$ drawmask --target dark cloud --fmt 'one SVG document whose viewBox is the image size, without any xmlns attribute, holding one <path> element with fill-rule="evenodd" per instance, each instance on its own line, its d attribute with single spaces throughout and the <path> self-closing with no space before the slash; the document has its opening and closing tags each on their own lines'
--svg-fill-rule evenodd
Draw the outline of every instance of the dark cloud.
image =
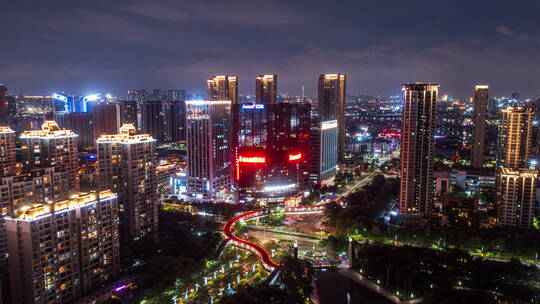
<svg viewBox="0 0 540 304">
<path fill-rule="evenodd" d="M 446 0 L 436 1 L 413 0 L 407 1 L 383 0 L 373 1 L 270 0 L 262 1 L 238 0 L 170 0 L 156 1 L 128 0 L 98 1 L 14 1 L 4 4 L 0 16 L 3 25 L 0 62 L 0 80 L 13 92 L 42 94 L 61 89 L 81 94 L 93 91 L 112 92 L 123 96 L 128 88 L 145 87 L 178 87 L 193 91 L 204 92 L 205 79 L 211 74 L 239 74 L 241 93 L 253 93 L 254 76 L 261 73 L 278 73 L 280 91 L 298 95 L 303 84 L 308 94 L 315 94 L 316 80 L 320 73 L 335 72 L 348 74 L 348 92 L 386 95 L 400 93 L 400 83 L 410 81 L 434 81 L 442 83 L 442 92 L 467 97 L 476 82 L 490 83 L 495 95 L 506 95 L 519 90 L 526 96 L 540 96 L 538 77 L 540 73 L 540 22 L 537 16 L 540 3 L 534 0 L 503 0 L 485 1 Z"/>
</svg>

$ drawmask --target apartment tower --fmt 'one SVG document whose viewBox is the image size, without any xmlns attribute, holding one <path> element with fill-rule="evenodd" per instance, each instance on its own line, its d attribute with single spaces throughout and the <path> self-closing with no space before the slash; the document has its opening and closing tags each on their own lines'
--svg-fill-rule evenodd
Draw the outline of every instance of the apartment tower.
<svg viewBox="0 0 540 304">
<path fill-rule="evenodd" d="M 121 222 L 121 230 L 130 237 L 135 240 L 148 237 L 157 238 L 158 222 L 158 211 L 156 165 L 156 142 L 149 134 L 137 134 L 136 128 L 131 124 L 125 124 L 119 129 L 119 134 L 109 135 L 103 135 L 96 140 L 98 163 L 98 176 L 100 189 L 110 189 L 114 192 L 119 194 L 119 200 L 122 212 L 120 216 Z"/>
<path fill-rule="evenodd" d="M 43 202 L 30 205 L 13 211 L 5 219 L 7 225 L 9 256 L 8 262 L 12 299 L 12 303 L 23 304 L 69 303 L 101 287 L 105 283 L 118 275 L 120 270 L 117 196 L 110 191 L 102 191 L 98 193 L 83 193 L 73 196 L 69 200 L 52 203 Z"/>
<path fill-rule="evenodd" d="M 60 129 L 58 125 L 55 121 L 45 121 L 42 125 L 41 130 L 33 130 L 25 131 L 20 135 L 21 146 L 21 150 L 24 166 L 28 169 L 36 167 L 54 167 L 55 169 L 67 171 L 69 175 L 70 193 L 78 193 L 79 189 L 79 175 L 78 173 L 79 167 L 78 163 L 77 134 L 70 130 Z"/>
<path fill-rule="evenodd" d="M 275 104 L 277 101 L 277 75 L 258 75 L 256 78 L 255 88 L 256 98 L 256 103 L 269 104 Z"/>
<path fill-rule="evenodd" d="M 433 177 L 434 135 L 436 115 L 436 107 L 439 85 L 428 83 L 411 83 L 403 85 L 403 105 L 401 139 L 401 174 L 400 197 L 400 213 L 404 214 L 425 216 L 431 214 L 433 207 Z"/>
<path fill-rule="evenodd" d="M 488 103 L 489 95 L 489 85 L 477 85 L 475 89 L 473 101 L 474 101 L 473 127 L 473 142 L 471 162 L 471 166 L 475 168 L 483 168 L 484 158 L 484 154 L 486 126 L 486 115 Z"/>
</svg>

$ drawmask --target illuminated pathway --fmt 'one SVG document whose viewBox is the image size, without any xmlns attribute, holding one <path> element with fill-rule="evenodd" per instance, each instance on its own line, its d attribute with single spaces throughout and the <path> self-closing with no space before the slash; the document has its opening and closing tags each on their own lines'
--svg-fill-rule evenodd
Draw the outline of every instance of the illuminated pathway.
<svg viewBox="0 0 540 304">
<path fill-rule="evenodd" d="M 272 260 L 269 254 L 265 249 L 258 245 L 254 243 L 244 240 L 233 235 L 232 231 L 233 227 L 239 220 L 252 218 L 263 215 L 262 211 L 257 210 L 244 213 L 233 218 L 226 223 L 223 229 L 223 233 L 229 238 L 232 243 L 240 247 L 251 251 L 257 253 L 260 257 L 263 263 L 263 265 L 267 270 L 272 271 L 280 266 Z"/>
<path fill-rule="evenodd" d="M 226 223 L 223 229 L 223 232 L 230 241 L 235 245 L 253 252 L 259 255 L 264 266 L 267 270 L 272 271 L 279 268 L 279 264 L 273 261 L 269 253 L 262 247 L 252 242 L 239 238 L 233 234 L 233 228 L 239 220 L 245 220 L 268 215 L 262 212 L 262 210 L 255 210 L 244 213 L 233 218 Z M 312 206 L 284 207 L 285 214 L 313 214 L 322 213 L 326 205 L 334 202 L 325 199 L 322 203 Z M 351 193 L 354 190 L 370 181 L 373 176 L 379 172 L 371 172 L 371 173 L 362 178 L 359 182 L 345 192 L 338 196 L 337 199 L 340 199 Z"/>
<path fill-rule="evenodd" d="M 244 219 L 244 220 L 267 215 L 260 210 L 255 210 L 244 213 L 233 218 L 226 223 L 223 229 L 223 233 L 227 236 L 233 244 L 242 248 L 249 250 L 258 254 L 265 268 L 270 271 L 273 271 L 279 267 L 277 263 L 273 261 L 268 252 L 263 248 L 255 243 L 244 240 L 232 234 L 234 225 L 240 220 Z M 285 207 L 285 214 L 314 214 L 323 212 L 325 205 L 333 202 L 327 202 L 325 203 L 313 206 L 295 207 Z"/>
</svg>

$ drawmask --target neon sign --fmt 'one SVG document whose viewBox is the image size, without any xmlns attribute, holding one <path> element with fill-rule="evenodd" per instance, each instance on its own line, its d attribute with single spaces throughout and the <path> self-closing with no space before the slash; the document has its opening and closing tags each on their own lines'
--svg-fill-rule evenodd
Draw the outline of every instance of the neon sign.
<svg viewBox="0 0 540 304">
<path fill-rule="evenodd" d="M 95 101 L 100 99 L 101 95 L 101 94 L 97 93 L 99 94 L 86 95 L 88 96 L 83 97 L 83 102 Z"/>
<path fill-rule="evenodd" d="M 302 158 L 302 154 L 300 153 L 296 154 L 289 154 L 289 161 L 291 161 L 298 160 Z"/>
<path fill-rule="evenodd" d="M 297 185 L 293 183 L 293 184 L 280 185 L 266 186 L 264 187 L 264 191 L 269 192 L 279 192 L 294 189 L 296 186 Z"/>
<path fill-rule="evenodd" d="M 255 156 L 251 157 L 240 156 L 239 155 L 238 162 L 247 163 L 265 163 L 266 161 L 265 157 Z"/>
<path fill-rule="evenodd" d="M 337 120 L 333 120 L 331 121 L 326 121 L 322 122 L 321 126 L 321 130 L 323 130 L 337 128 L 338 125 Z"/>
<path fill-rule="evenodd" d="M 53 98 L 64 102 L 67 102 L 68 100 L 67 96 L 62 95 L 57 93 L 54 93 L 53 96 Z"/>
<path fill-rule="evenodd" d="M 265 108 L 264 104 L 243 104 L 242 107 L 242 109 L 263 109 Z"/>
</svg>

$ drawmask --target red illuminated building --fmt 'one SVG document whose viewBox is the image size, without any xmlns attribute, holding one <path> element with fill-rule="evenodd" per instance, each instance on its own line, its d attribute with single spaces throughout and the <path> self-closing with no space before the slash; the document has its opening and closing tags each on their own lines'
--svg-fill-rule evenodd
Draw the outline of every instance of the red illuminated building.
<svg viewBox="0 0 540 304">
<path fill-rule="evenodd" d="M 311 126 L 310 112 L 311 106 L 306 103 L 278 103 L 274 104 L 244 104 L 239 107 L 238 153 L 236 165 L 235 176 L 240 192 L 245 195 L 279 199 L 296 193 L 306 187 L 308 180 L 308 160 L 306 156 L 309 155 L 309 134 Z"/>
</svg>

